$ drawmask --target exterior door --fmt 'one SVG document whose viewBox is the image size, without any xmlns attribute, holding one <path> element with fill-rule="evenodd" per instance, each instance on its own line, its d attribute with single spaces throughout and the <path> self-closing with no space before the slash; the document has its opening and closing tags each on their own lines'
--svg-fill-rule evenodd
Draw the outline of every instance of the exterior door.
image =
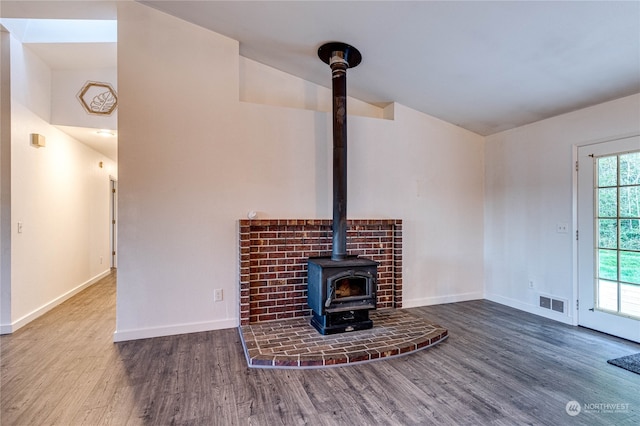
<svg viewBox="0 0 640 426">
<path fill-rule="evenodd" d="M 640 137 L 630 137 L 578 148 L 578 280 L 579 302 L 578 321 L 580 325 L 640 343 Z"/>
</svg>

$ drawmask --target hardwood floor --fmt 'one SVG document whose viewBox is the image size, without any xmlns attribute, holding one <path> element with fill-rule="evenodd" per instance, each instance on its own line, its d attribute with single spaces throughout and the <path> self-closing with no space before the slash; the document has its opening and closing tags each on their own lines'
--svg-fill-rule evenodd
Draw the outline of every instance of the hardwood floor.
<svg viewBox="0 0 640 426">
<path fill-rule="evenodd" d="M 572 425 L 640 425 L 640 376 L 608 364 L 606 360 L 640 351 L 640 345 L 581 328 L 574 328 L 486 301 L 476 301 L 418 308 L 410 310 L 448 328 L 451 337 L 437 346 L 407 356 L 360 365 L 319 370 L 283 370 L 247 369 L 237 329 L 232 329 L 112 344 L 115 321 L 115 275 L 111 275 L 10 336 L 1 336 L 0 425 L 232 425 L 241 424 L 264 425 L 418 424 L 471 425 Z M 572 399 L 579 402 L 583 412 L 570 417 L 564 409 Z M 602 404 L 619 404 L 616 412 L 608 412 Z"/>
</svg>

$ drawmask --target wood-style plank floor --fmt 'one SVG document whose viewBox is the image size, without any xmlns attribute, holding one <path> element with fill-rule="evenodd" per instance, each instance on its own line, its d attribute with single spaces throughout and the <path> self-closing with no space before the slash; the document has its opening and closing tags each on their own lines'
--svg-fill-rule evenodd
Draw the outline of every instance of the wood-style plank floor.
<svg viewBox="0 0 640 426">
<path fill-rule="evenodd" d="M 115 274 L 104 279 L 13 334 L 1 337 L 0 425 L 13 425 L 366 425 L 370 424 L 419 425 L 636 425 L 640 424 L 640 375 L 606 364 L 606 360 L 640 351 L 640 345 L 581 328 L 571 327 L 484 300 L 419 308 L 410 310 L 450 329 L 450 339 L 434 347 L 407 356 L 360 365 L 317 370 L 271 370 L 247 368 L 237 329 L 231 329 L 113 344 L 112 337 L 115 326 Z M 583 412 L 570 417 L 565 410 L 568 401 L 579 401 Z M 602 404 L 618 404 L 614 410 Z"/>
</svg>

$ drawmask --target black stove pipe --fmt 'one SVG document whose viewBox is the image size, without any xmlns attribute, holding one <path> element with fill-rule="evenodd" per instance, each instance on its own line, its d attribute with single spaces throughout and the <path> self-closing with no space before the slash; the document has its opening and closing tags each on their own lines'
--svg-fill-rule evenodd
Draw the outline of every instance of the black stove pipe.
<svg viewBox="0 0 640 426">
<path fill-rule="evenodd" d="M 347 239 L 347 120 L 346 69 L 357 66 L 361 61 L 360 52 L 354 47 L 344 43 L 333 42 L 322 45 L 318 51 L 318 55 L 325 63 L 329 64 L 332 72 L 333 116 L 333 221 L 332 260 L 337 261 L 345 259 L 347 255 L 346 249 Z"/>
</svg>

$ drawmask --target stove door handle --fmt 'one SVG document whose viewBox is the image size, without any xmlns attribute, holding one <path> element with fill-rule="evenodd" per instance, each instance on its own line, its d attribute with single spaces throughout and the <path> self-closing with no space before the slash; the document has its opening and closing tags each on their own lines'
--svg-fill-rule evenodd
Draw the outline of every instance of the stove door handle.
<svg viewBox="0 0 640 426">
<path fill-rule="evenodd" d="M 334 285 L 331 285 L 330 291 L 326 301 L 325 302 L 325 306 L 326 308 L 330 307 L 331 303 L 332 303 L 333 295 L 335 289 Z"/>
</svg>

